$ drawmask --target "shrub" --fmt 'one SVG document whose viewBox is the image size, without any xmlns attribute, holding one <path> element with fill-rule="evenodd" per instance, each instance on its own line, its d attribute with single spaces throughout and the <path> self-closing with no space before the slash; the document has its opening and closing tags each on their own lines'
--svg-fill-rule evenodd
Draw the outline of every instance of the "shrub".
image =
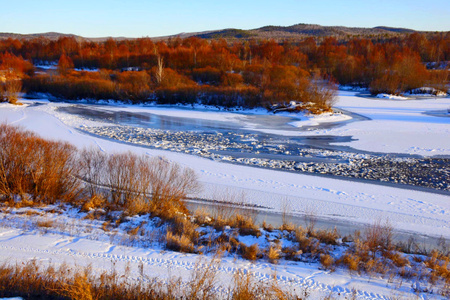
<svg viewBox="0 0 450 300">
<path fill-rule="evenodd" d="M 96 148 L 91 148 L 89 149 L 83 149 L 79 156 L 80 168 L 81 166 L 80 175 L 81 179 L 83 179 L 85 183 L 85 192 L 87 192 L 91 200 L 96 198 L 96 197 L 104 192 L 104 188 L 102 186 L 104 183 L 103 179 L 105 175 L 106 169 L 106 162 L 108 157 L 105 153 Z"/>
<path fill-rule="evenodd" d="M 408 265 L 409 263 L 408 259 L 398 252 L 393 250 L 389 250 L 391 251 L 385 251 L 383 254 L 383 256 L 391 261 L 395 266 L 399 267 L 403 267 Z"/>
<path fill-rule="evenodd" d="M 280 250 L 275 247 L 270 246 L 268 251 L 267 253 L 267 257 L 271 263 L 277 264 L 280 257 Z"/>
<path fill-rule="evenodd" d="M 176 88 L 172 87 L 160 88 L 155 91 L 155 98 L 158 104 L 163 104 L 179 104 L 177 103 L 186 104 L 193 104 L 197 103 L 199 89 L 195 86 L 191 86 L 189 87 Z"/>
<path fill-rule="evenodd" d="M 169 230 L 168 229 L 166 236 L 166 247 L 171 250 L 182 252 L 191 253 L 193 253 L 195 249 L 195 245 L 194 245 L 189 237 L 183 234 L 180 235 L 174 234 Z"/>
<path fill-rule="evenodd" d="M 377 220 L 371 225 L 367 227 L 365 231 L 365 235 L 364 244 L 375 253 L 377 249 L 380 250 L 388 250 L 392 248 L 392 243 L 393 229 L 391 225 L 388 220 L 383 224 L 381 220 Z"/>
<path fill-rule="evenodd" d="M 234 87 L 241 86 L 243 83 L 243 78 L 241 74 L 235 73 L 223 73 L 221 77 L 221 82 L 223 86 L 227 86 Z"/>
<path fill-rule="evenodd" d="M 332 269 L 334 263 L 334 259 L 331 255 L 327 254 L 323 254 L 321 255 L 320 256 L 320 262 L 323 267 L 328 270 L 328 269 Z"/>
<path fill-rule="evenodd" d="M 76 148 L 67 143 L 59 142 L 47 141 L 38 137 L 31 132 L 23 131 L 16 127 L 10 126 L 3 124 L 0 128 L 0 193 L 7 199 L 12 199 L 12 195 L 18 195 L 24 199 L 30 195 L 34 201 L 49 204 L 54 203 L 58 200 L 67 201 L 75 201 L 80 191 L 80 182 L 74 177 L 78 172 L 78 165 L 76 162 Z"/>
<path fill-rule="evenodd" d="M 324 243 L 330 245 L 335 245 L 337 244 L 337 240 L 339 237 L 340 236 L 336 228 L 336 227 L 332 230 L 320 230 L 314 231 L 312 235 L 311 236 L 315 237 L 322 243 Z"/>
<path fill-rule="evenodd" d="M 336 101 L 337 97 L 337 89 L 335 85 L 331 82 L 325 81 L 317 77 L 313 77 L 302 99 L 303 103 L 312 103 L 315 105 L 308 109 L 314 114 L 320 113 L 325 111 L 331 111 L 331 107 L 333 106 Z"/>
<path fill-rule="evenodd" d="M 129 153 L 106 155 L 95 149 L 82 151 L 81 160 L 81 177 L 86 181 L 88 194 L 91 198 L 106 191 L 109 202 L 118 208 L 124 208 L 128 214 L 140 214 L 149 213 L 167 220 L 174 219 L 177 214 L 188 212 L 183 202 L 188 193 L 196 192 L 199 186 L 195 173 L 190 168 L 182 168 L 179 164 L 169 162 L 160 157 L 150 158 Z"/>
<path fill-rule="evenodd" d="M 259 228 L 255 223 L 253 218 L 249 215 L 236 214 L 230 219 L 229 224 L 231 227 L 238 228 L 240 233 L 243 235 L 249 235 L 260 236 L 261 232 L 260 234 Z"/>
<path fill-rule="evenodd" d="M 208 66 L 207 67 L 194 69 L 192 72 L 192 76 L 195 81 L 198 82 L 206 84 L 210 84 L 215 85 L 220 83 L 221 79 L 221 71 L 216 68 L 215 68 Z"/>
<path fill-rule="evenodd" d="M 0 102 L 6 101 L 12 104 L 21 104 L 17 102 L 18 100 L 19 93 L 20 93 L 22 89 L 22 81 L 19 79 L 11 79 L 2 84 L 0 81 Z"/>
<path fill-rule="evenodd" d="M 358 271 L 359 269 L 360 258 L 357 256 L 350 253 L 346 253 L 340 258 L 339 262 L 343 264 L 348 267 L 349 270 L 354 271 Z"/>
<path fill-rule="evenodd" d="M 131 201 L 136 197 L 141 196 L 138 194 L 140 185 L 138 169 L 139 169 L 138 157 L 130 152 L 124 153 L 110 155 L 106 161 L 106 182 L 111 190 L 111 202 L 119 207 L 123 207 L 127 203 Z"/>
<path fill-rule="evenodd" d="M 147 160 L 147 164 L 149 172 L 148 175 L 150 192 L 151 211 L 164 218 L 172 218 L 177 212 L 186 213 L 188 212 L 182 200 L 190 193 L 196 192 L 200 187 L 195 172 L 189 168 L 183 168 L 178 164 L 169 162 L 159 157 Z"/>
<path fill-rule="evenodd" d="M 254 244 L 250 246 L 246 246 L 245 244 L 241 243 L 240 246 L 240 251 L 242 255 L 243 258 L 254 261 L 255 260 L 256 260 L 259 253 L 259 249 L 258 244 Z"/>
</svg>

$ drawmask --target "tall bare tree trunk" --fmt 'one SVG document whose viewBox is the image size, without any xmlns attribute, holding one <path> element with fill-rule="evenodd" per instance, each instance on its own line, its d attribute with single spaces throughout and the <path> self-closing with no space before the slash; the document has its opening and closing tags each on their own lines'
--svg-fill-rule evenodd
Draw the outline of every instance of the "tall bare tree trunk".
<svg viewBox="0 0 450 300">
<path fill-rule="evenodd" d="M 157 60 L 157 65 L 156 76 L 157 84 L 160 85 L 164 77 L 164 61 L 162 57 L 158 55 Z"/>
</svg>

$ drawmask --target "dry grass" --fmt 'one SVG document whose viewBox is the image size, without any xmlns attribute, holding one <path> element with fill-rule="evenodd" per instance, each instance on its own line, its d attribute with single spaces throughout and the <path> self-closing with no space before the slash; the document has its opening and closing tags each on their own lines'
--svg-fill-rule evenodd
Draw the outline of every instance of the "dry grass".
<svg viewBox="0 0 450 300">
<path fill-rule="evenodd" d="M 64 264 L 57 268 L 50 266 L 44 268 L 33 261 L 18 265 L 0 265 L 0 297 L 20 296 L 29 299 L 73 299 L 77 300 L 104 299 L 179 299 L 196 300 L 201 299 L 210 300 L 222 298 L 217 293 L 217 273 L 221 260 L 219 254 L 209 261 L 198 260 L 185 287 L 180 277 L 170 277 L 165 283 L 155 278 L 150 278 L 144 275 L 143 265 L 139 266 L 139 280 L 129 281 L 130 273 L 130 268 L 126 267 L 123 274 L 118 274 L 113 263 L 111 270 L 95 274 L 90 266 L 83 268 L 71 268 Z M 250 272 L 244 271 L 237 271 L 233 277 L 233 283 L 229 290 L 228 299 L 301 299 L 296 295 L 283 289 L 279 286 L 275 274 L 269 283 L 263 283 L 256 280 Z"/>
<path fill-rule="evenodd" d="M 425 265 L 430 271 L 428 275 L 430 282 L 434 283 L 442 279 L 445 281 L 447 288 L 450 283 L 450 256 L 444 254 L 436 250 L 433 250 L 428 258 L 424 262 Z"/>
<path fill-rule="evenodd" d="M 94 299 L 94 295 L 92 286 L 86 274 L 84 273 L 75 273 L 72 281 L 66 282 L 62 282 L 58 292 L 64 296 L 70 299 L 75 299 L 92 300 Z"/>
<path fill-rule="evenodd" d="M 220 265 L 221 261 L 221 256 L 218 252 L 210 261 L 205 264 L 203 260 L 199 260 L 196 264 L 194 270 L 191 274 L 188 286 L 188 292 L 186 296 L 187 299 L 213 299 L 216 295 L 215 287 L 216 287 L 218 282 L 217 275 L 218 269 Z"/>
<path fill-rule="evenodd" d="M 110 228 L 111 223 L 110 221 L 106 221 L 102 223 L 102 230 L 106 232 L 110 231 L 109 230 L 109 226 Z"/>
<path fill-rule="evenodd" d="M 255 224 L 254 217 L 250 214 L 241 214 L 236 211 L 229 216 L 226 216 L 222 214 L 220 215 L 216 214 L 213 218 L 212 222 L 212 226 L 216 229 L 221 231 L 227 226 L 234 228 L 238 228 L 241 235 L 252 235 L 259 236 L 260 234 L 259 227 Z"/>
<path fill-rule="evenodd" d="M 244 194 L 235 194 L 231 192 L 227 192 L 224 194 L 218 195 L 217 198 L 221 204 L 214 207 L 214 211 L 212 213 L 212 218 L 211 225 L 217 230 L 222 231 L 227 226 L 234 228 L 238 228 L 241 235 L 252 235 L 259 236 L 260 234 L 259 227 L 255 224 L 255 219 L 257 215 L 257 211 L 245 207 L 247 201 Z"/>
<path fill-rule="evenodd" d="M 44 228 L 49 228 L 54 227 L 54 222 L 51 220 L 44 220 L 43 221 L 39 221 L 35 224 L 39 227 Z"/>
<path fill-rule="evenodd" d="M 336 228 L 336 227 L 332 230 L 319 230 L 311 232 L 311 236 L 316 238 L 322 243 L 324 243 L 330 245 L 335 245 L 337 244 L 337 240 L 340 236 Z"/>
<path fill-rule="evenodd" d="M 277 264 L 279 259 L 280 259 L 281 255 L 280 254 L 280 250 L 279 248 L 270 246 L 268 251 L 267 253 L 267 257 L 271 263 Z"/>
<path fill-rule="evenodd" d="M 403 254 L 396 251 L 390 250 L 391 251 L 386 251 L 383 253 L 383 257 L 390 260 L 396 267 L 404 267 L 409 265 L 409 261 Z"/>
<path fill-rule="evenodd" d="M 254 244 L 250 246 L 246 246 L 245 244 L 241 243 L 239 247 L 242 257 L 249 260 L 254 261 L 258 258 L 259 251 L 259 247 L 258 244 Z"/>
<path fill-rule="evenodd" d="M 188 253 L 194 253 L 196 248 L 193 242 L 191 241 L 190 237 L 184 234 L 175 234 L 170 231 L 167 231 L 166 238 L 166 247 L 171 250 L 176 251 Z"/>
<path fill-rule="evenodd" d="M 377 249 L 392 249 L 392 244 L 393 228 L 389 221 L 382 222 L 382 220 L 376 220 L 373 224 L 367 227 L 365 231 L 365 238 L 364 242 L 369 248 L 374 250 Z"/>
<path fill-rule="evenodd" d="M 82 204 L 81 211 L 84 212 L 88 212 L 95 209 L 102 208 L 106 206 L 106 200 L 102 195 L 98 194 L 94 194 Z"/>
<path fill-rule="evenodd" d="M 339 262 L 346 266 L 351 271 L 357 271 L 359 270 L 360 258 L 357 256 L 350 253 L 346 253 L 340 258 Z"/>
<path fill-rule="evenodd" d="M 328 254 L 322 254 L 320 257 L 320 262 L 323 267 L 324 268 L 328 270 L 333 269 L 334 263 L 335 262 L 333 257 Z"/>
<path fill-rule="evenodd" d="M 304 290 L 305 298 L 301 298 L 298 294 L 290 292 L 280 287 L 275 273 L 272 278 L 269 282 L 264 283 L 256 280 L 252 274 L 252 273 L 246 270 L 240 270 L 233 275 L 233 285 L 230 291 L 230 299 L 235 300 L 260 299 L 276 299 L 280 300 L 297 299 L 307 299 L 307 292 Z"/>
<path fill-rule="evenodd" d="M 270 232 L 274 231 L 274 229 L 273 225 L 269 224 L 267 224 L 265 220 L 264 220 L 261 226 L 262 226 L 262 227 L 265 231 Z"/>
</svg>

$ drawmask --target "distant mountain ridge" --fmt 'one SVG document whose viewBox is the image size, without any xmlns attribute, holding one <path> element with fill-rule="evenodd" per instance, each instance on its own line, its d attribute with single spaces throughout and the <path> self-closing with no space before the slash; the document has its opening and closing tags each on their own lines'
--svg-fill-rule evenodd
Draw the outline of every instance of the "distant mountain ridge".
<svg viewBox="0 0 450 300">
<path fill-rule="evenodd" d="M 215 38 L 219 37 L 228 38 L 262 38 L 285 39 L 296 39 L 308 37 L 344 36 L 357 36 L 392 35 L 404 34 L 416 32 L 415 30 L 404 28 L 396 28 L 384 26 L 380 26 L 372 28 L 349 27 L 341 26 L 324 26 L 312 24 L 298 24 L 290 26 L 265 26 L 260 28 L 249 30 L 227 29 L 194 35 L 203 38 Z"/>
<path fill-rule="evenodd" d="M 114 38 L 112 39 L 117 40 L 133 39 L 134 38 L 118 37 L 103 37 L 93 38 L 85 37 L 73 34 L 68 34 L 56 32 L 37 33 L 29 34 L 8 33 L 0 32 L 0 40 L 2 40 L 10 38 L 21 40 L 29 40 L 41 37 L 46 38 L 50 40 L 56 40 L 62 37 L 72 37 L 78 40 L 100 41 L 104 41 L 110 38 Z"/>
<path fill-rule="evenodd" d="M 168 36 L 156 37 L 151 38 L 157 40 L 162 40 L 176 37 L 180 37 L 184 38 L 194 36 L 207 39 L 217 39 L 221 38 L 230 39 L 248 39 L 252 38 L 259 39 L 274 39 L 278 40 L 285 39 L 300 39 L 308 37 L 320 37 L 333 36 L 337 37 L 344 36 L 392 36 L 420 32 L 424 33 L 424 31 L 416 31 L 412 29 L 404 28 L 399 28 L 384 26 L 379 26 L 371 28 L 336 26 L 325 26 L 313 24 L 303 24 L 301 23 L 290 26 L 266 26 L 259 28 L 247 30 L 232 28 L 189 33 L 182 33 Z M 25 40 L 41 37 L 47 38 L 51 40 L 55 40 L 61 37 L 73 37 L 78 40 L 103 41 L 112 38 L 115 40 L 134 39 L 135 38 L 117 37 L 106 37 L 90 38 L 72 34 L 67 34 L 55 32 L 48 32 L 46 33 L 25 34 L 9 33 L 0 33 L 0 40 L 10 38 Z"/>
<path fill-rule="evenodd" d="M 85 39 L 81 36 L 80 36 L 72 34 L 67 34 L 55 32 L 49 32 L 45 33 L 40 33 L 28 34 L 8 33 L 0 33 L 0 39 L 15 38 L 13 39 L 26 40 L 41 37 L 47 38 L 51 40 L 55 40 L 61 37 L 73 37 L 77 39 Z"/>
</svg>

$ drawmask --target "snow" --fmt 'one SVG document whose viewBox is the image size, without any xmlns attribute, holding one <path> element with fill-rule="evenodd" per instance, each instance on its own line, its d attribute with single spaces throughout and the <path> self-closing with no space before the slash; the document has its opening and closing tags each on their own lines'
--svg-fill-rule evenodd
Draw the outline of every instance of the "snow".
<svg viewBox="0 0 450 300">
<path fill-rule="evenodd" d="M 405 95 L 410 96 L 429 97 L 442 97 L 447 96 L 447 93 L 444 92 L 431 87 L 422 87 L 413 90 L 409 92 L 405 93 Z"/>
<path fill-rule="evenodd" d="M 322 113 L 324 114 L 316 115 L 306 115 L 302 117 L 302 120 L 289 123 L 291 125 L 295 127 L 314 126 L 316 126 L 325 123 L 341 122 L 350 120 L 353 119 L 349 116 L 341 113 Z"/>
<path fill-rule="evenodd" d="M 229 192 L 244 194 L 248 203 L 268 207 L 271 211 L 282 212 L 282 201 L 289 201 L 293 214 L 301 215 L 313 209 L 319 217 L 343 220 L 367 224 L 377 218 L 389 218 L 398 229 L 429 235 L 450 238 L 450 203 L 448 195 L 444 195 L 332 178 L 292 173 L 224 163 L 186 154 L 146 148 L 116 142 L 84 134 L 75 129 L 84 126 L 98 126 L 102 123 L 87 120 L 54 110 L 58 107 L 68 105 L 61 103 L 48 103 L 38 106 L 14 106 L 7 104 L 0 104 L 0 119 L 12 124 L 16 124 L 37 132 L 43 137 L 67 141 L 79 147 L 96 147 L 106 152 L 117 152 L 130 151 L 151 156 L 163 156 L 195 170 L 204 188 L 197 196 L 204 199 L 215 199 Z M 450 154 L 450 141 L 443 138 L 450 136 L 449 118 L 428 116 L 421 113 L 428 108 L 436 109 L 450 104 L 449 99 L 396 102 L 356 97 L 352 93 L 341 95 L 337 107 L 370 117 L 371 121 L 354 122 L 338 128 L 312 131 L 318 134 L 343 135 L 351 135 L 358 139 L 349 144 L 358 149 L 386 152 L 401 152 L 398 147 L 404 147 L 406 152 L 417 153 Z M 214 118 L 233 122 L 243 115 L 226 112 L 194 112 L 190 110 L 135 107 L 107 107 L 111 109 L 126 109 L 130 111 L 149 110 L 162 114 L 200 118 Z M 303 134 L 311 134 L 310 130 Z"/>
<path fill-rule="evenodd" d="M 204 120 L 229 122 L 246 128 L 266 133 L 288 136 L 308 136 L 317 135 L 350 136 L 357 140 L 349 143 L 341 143 L 337 145 L 347 145 L 359 150 L 386 153 L 416 154 L 425 156 L 450 155 L 450 140 L 443 138 L 450 135 L 450 114 L 446 113 L 450 106 L 450 98 L 423 98 L 412 100 L 393 101 L 388 99 L 366 98 L 356 96 L 356 92 L 341 91 L 334 107 L 370 118 L 370 120 L 364 121 L 349 122 L 352 117 L 341 113 L 331 113 L 314 116 L 284 112 L 276 115 L 288 116 L 299 120 L 292 121 L 289 125 L 300 130 L 285 130 L 253 123 L 251 119 L 245 117 L 249 115 L 271 114 L 261 108 L 244 112 L 231 112 L 206 109 L 194 110 L 187 107 L 167 107 L 120 105 L 108 105 L 107 110 L 136 112 L 143 111 L 162 116 L 177 117 L 185 117 Z M 92 126 L 93 123 L 68 115 L 63 115 L 56 112 L 49 112 L 72 127 L 79 128 L 83 125 Z M 332 128 L 308 128 L 312 126 L 335 123 L 343 125 Z M 65 105 L 60 103 L 51 103 L 52 108 Z"/>
<path fill-rule="evenodd" d="M 290 211 L 294 215 L 313 214 L 320 218 L 350 222 L 356 224 L 370 224 L 379 219 L 388 219 L 396 229 L 430 236 L 450 238 L 450 201 L 449 195 L 346 180 L 293 173 L 225 163 L 186 154 L 152 149 L 121 143 L 84 134 L 76 129 L 106 125 L 101 122 L 91 121 L 55 110 L 69 104 L 49 102 L 42 100 L 20 100 L 26 105 L 16 106 L 0 103 L 0 121 L 21 126 L 38 133 L 43 137 L 67 141 L 79 147 L 96 147 L 108 153 L 128 151 L 151 156 L 160 155 L 195 170 L 204 189 L 194 196 L 206 199 L 216 199 L 228 193 L 245 195 L 246 203 L 262 206 L 272 212 L 283 212 L 284 203 L 289 203 Z M 336 107 L 371 119 L 365 121 L 345 122 L 339 127 L 302 130 L 303 127 L 326 122 L 348 121 L 348 115 L 334 114 L 304 118 L 291 124 L 292 128 L 298 127 L 299 131 L 286 131 L 268 128 L 254 128 L 292 136 L 319 135 L 353 136 L 354 141 L 340 144 L 350 146 L 356 149 L 377 152 L 428 155 L 450 155 L 450 117 L 424 114 L 433 111 L 446 111 L 450 104 L 450 98 L 422 98 L 418 100 L 393 101 L 386 99 L 358 97 L 355 92 L 341 90 Z M 177 274 L 188 278 L 189 271 L 198 259 L 197 255 L 181 254 L 150 247 L 146 248 L 117 245 L 106 240 L 94 241 L 85 237 L 71 237 L 59 232 L 43 234 L 32 230 L 9 228 L 2 226 L 0 230 L 0 261 L 10 260 L 23 261 L 35 258 L 45 262 L 50 261 L 57 263 L 71 262 L 80 266 L 91 264 L 100 269 L 110 269 L 111 260 L 115 261 L 122 267 L 129 263 L 136 267 L 139 261 L 144 261 L 148 270 L 155 274 L 166 274 L 169 267 Z M 259 279 L 269 278 L 274 271 L 283 283 L 289 286 L 296 284 L 309 287 L 319 295 L 325 295 L 331 291 L 341 292 L 342 297 L 351 295 L 352 286 L 362 291 L 361 298 L 372 299 L 392 296 L 394 287 L 382 279 L 362 276 L 351 276 L 341 269 L 331 274 L 326 271 L 318 270 L 317 265 L 307 265 L 300 263 L 286 263 L 277 267 L 265 262 L 250 263 L 225 257 L 221 273 L 224 278 L 230 277 L 230 272 L 240 267 L 254 271 Z M 253 126 L 245 117 L 246 113 L 202 110 L 198 111 L 181 108 L 111 105 L 106 109 L 138 112 L 147 111 L 161 115 L 225 121 L 248 127 Z M 412 297 L 410 288 L 403 286 L 398 292 Z M 256 241 L 249 237 L 244 242 L 250 244 Z M 261 114 L 266 112 L 256 110 L 248 113 Z"/>
<path fill-rule="evenodd" d="M 382 93 L 383 94 L 379 94 L 374 97 L 384 99 L 403 100 L 407 100 L 409 98 L 397 95 L 388 94 Z"/>
<path fill-rule="evenodd" d="M 308 132 L 308 134 L 323 135 L 351 136 L 357 140 L 350 143 L 341 143 L 360 150 L 388 153 L 394 153 L 415 154 L 427 156 L 442 155 L 450 155 L 450 115 L 445 113 L 450 106 L 450 98 L 425 98 L 401 101 L 358 97 L 352 92 L 341 92 L 337 102 L 336 107 L 370 118 L 372 120 L 360 122 L 351 122 L 342 127 Z M 437 116 L 426 114 L 427 113 L 442 111 L 441 115 Z"/>
<path fill-rule="evenodd" d="M 398 100 L 406 100 L 411 99 L 407 96 L 414 97 L 444 97 L 448 94 L 444 92 L 431 87 L 422 87 L 420 88 L 414 89 L 405 93 L 401 95 L 395 95 L 382 93 L 375 96 L 377 98 L 385 99 Z"/>
<path fill-rule="evenodd" d="M 56 63 L 46 64 L 40 64 L 34 66 L 39 69 L 52 70 L 56 70 L 57 68 L 57 63 L 55 62 Z"/>
<path fill-rule="evenodd" d="M 94 69 L 86 68 L 74 68 L 75 71 L 80 71 L 93 72 L 97 72 L 100 70 L 97 68 L 92 68 Z"/>
<path fill-rule="evenodd" d="M 125 235 L 126 227 L 105 231 L 101 231 L 101 221 L 83 219 L 83 214 L 75 216 L 54 206 L 47 209 L 56 213 L 41 214 L 46 210 L 41 208 L 12 209 L 7 213 L 0 213 L 2 220 L 0 231 L 0 261 L 7 260 L 11 263 L 21 262 L 33 260 L 44 266 L 50 265 L 58 267 L 63 264 L 80 268 L 90 266 L 96 274 L 114 269 L 120 274 L 127 268 L 130 272 L 126 279 L 133 281 L 142 280 L 139 268 L 142 264 L 145 280 L 150 280 L 155 277 L 163 281 L 168 281 L 170 276 L 180 276 L 186 283 L 191 277 L 192 271 L 196 268 L 204 269 L 213 255 L 209 254 L 203 257 L 195 254 L 184 254 L 166 250 L 157 244 L 148 245 L 134 241 Z M 339 299 L 348 299 L 354 292 L 358 299 L 387 299 L 395 294 L 410 297 L 414 295 L 410 286 L 415 283 L 395 278 L 350 274 L 344 270 L 338 269 L 334 272 L 321 270 L 318 263 L 308 263 L 280 260 L 278 265 L 271 264 L 266 260 L 250 262 L 230 254 L 222 257 L 217 271 L 218 281 L 217 292 L 226 296 L 233 274 L 238 271 L 250 272 L 258 280 L 267 283 L 275 276 L 281 288 L 300 292 L 307 291 L 310 295 L 310 299 L 322 299 L 331 293 Z M 267 245 L 263 237 L 237 236 L 238 239 L 248 245 L 256 243 L 263 247 Z M 34 225 L 42 219 L 52 221 L 55 225 L 49 229 Z M 129 223 L 138 224 L 145 220 L 135 217 Z M 289 246 L 285 239 L 281 239 L 280 243 Z M 148 232 L 152 230 L 151 226 L 145 225 Z M 274 231 L 272 238 L 277 237 Z M 428 287 L 426 283 L 421 284 Z"/>
</svg>

